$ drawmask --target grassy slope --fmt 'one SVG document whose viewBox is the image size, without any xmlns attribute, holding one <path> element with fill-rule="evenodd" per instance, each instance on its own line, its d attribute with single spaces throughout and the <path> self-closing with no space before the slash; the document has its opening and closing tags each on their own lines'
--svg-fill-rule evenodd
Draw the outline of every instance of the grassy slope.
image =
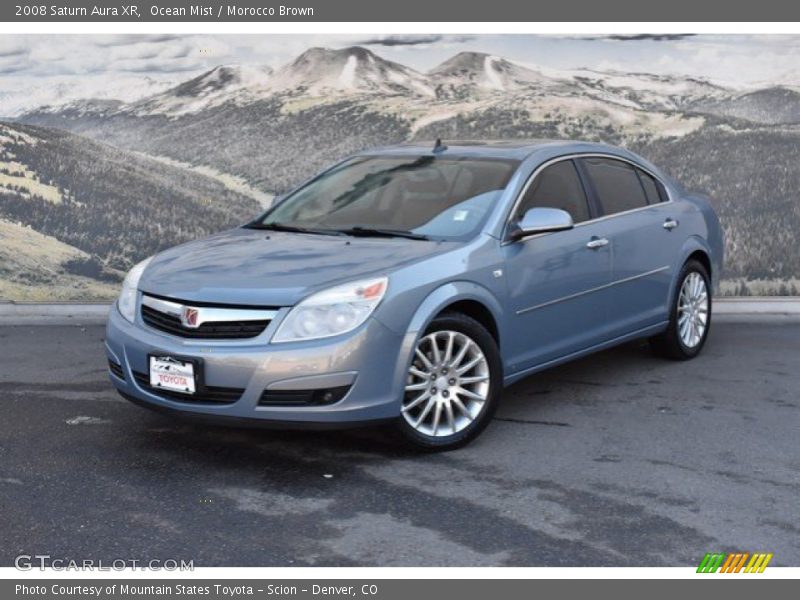
<svg viewBox="0 0 800 600">
<path fill-rule="evenodd" d="M 0 299 L 11 299 L 20 301 L 87 300 L 105 300 L 113 298 L 117 293 L 119 285 L 109 281 L 105 282 L 72 273 L 69 265 L 75 261 L 82 262 L 90 258 L 87 253 L 23 226 L 0 219 Z"/>
<path fill-rule="evenodd" d="M 225 229 L 248 220 L 261 211 L 259 204 L 250 197 L 229 189 L 217 180 L 199 173 L 122 150 L 62 131 L 25 125 L 0 123 L 0 160 L 13 161 L 24 166 L 26 185 L 0 188 L 0 218 L 21 223 L 88 253 L 104 267 L 125 270 L 139 260 L 167 247 Z M 59 203 L 39 195 L 33 189 L 42 185 L 58 190 L 61 196 Z"/>
<path fill-rule="evenodd" d="M 260 204 L 252 198 L 205 174 L 122 150 L 63 131 L 26 125 L 0 122 L 0 218 L 5 222 L 0 240 L 0 300 L 111 298 L 123 272 L 134 263 L 167 247 L 229 228 L 250 219 L 263 210 Z"/>
</svg>

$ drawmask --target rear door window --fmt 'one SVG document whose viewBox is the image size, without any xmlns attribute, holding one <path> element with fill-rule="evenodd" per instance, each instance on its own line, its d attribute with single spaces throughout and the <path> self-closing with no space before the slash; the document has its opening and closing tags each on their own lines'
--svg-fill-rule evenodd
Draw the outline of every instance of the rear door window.
<svg viewBox="0 0 800 600">
<path fill-rule="evenodd" d="M 591 157 L 581 159 L 593 186 L 605 216 L 647 206 L 647 200 L 643 186 L 633 166 L 623 161 L 602 157 Z"/>
</svg>

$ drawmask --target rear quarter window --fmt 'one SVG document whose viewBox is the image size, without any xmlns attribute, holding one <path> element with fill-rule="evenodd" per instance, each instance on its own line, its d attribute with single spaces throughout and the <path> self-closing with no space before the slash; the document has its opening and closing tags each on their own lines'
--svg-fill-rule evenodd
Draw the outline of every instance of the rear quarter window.
<svg viewBox="0 0 800 600">
<path fill-rule="evenodd" d="M 663 190 L 663 186 L 650 175 L 640 169 L 637 169 L 637 173 L 644 189 L 648 204 L 656 204 L 666 200 L 666 194 Z"/>
<path fill-rule="evenodd" d="M 644 188 L 634 167 L 623 161 L 607 158 L 592 157 L 581 159 L 605 215 L 609 215 L 647 206 L 648 203 Z"/>
</svg>

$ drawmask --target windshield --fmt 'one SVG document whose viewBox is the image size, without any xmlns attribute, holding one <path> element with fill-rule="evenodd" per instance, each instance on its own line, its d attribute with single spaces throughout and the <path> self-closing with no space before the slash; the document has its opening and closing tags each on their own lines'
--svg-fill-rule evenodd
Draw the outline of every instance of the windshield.
<svg viewBox="0 0 800 600">
<path fill-rule="evenodd" d="M 359 157 L 339 165 L 292 194 L 251 226 L 313 232 L 340 232 L 352 235 L 376 235 L 455 240 L 469 238 L 477 233 L 518 165 L 518 161 L 506 160 L 419 156 L 413 157 Z"/>
</svg>

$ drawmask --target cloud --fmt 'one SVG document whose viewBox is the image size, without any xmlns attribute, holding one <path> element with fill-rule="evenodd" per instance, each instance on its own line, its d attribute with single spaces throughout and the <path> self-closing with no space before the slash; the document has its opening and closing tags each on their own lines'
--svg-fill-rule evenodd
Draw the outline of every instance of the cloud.
<svg viewBox="0 0 800 600">
<path fill-rule="evenodd" d="M 196 61 L 174 61 L 166 62 L 162 60 L 143 59 L 132 59 L 130 60 L 121 60 L 114 63 L 114 71 L 119 72 L 154 74 L 183 73 L 201 70 L 206 67 L 202 62 Z"/>
<path fill-rule="evenodd" d="M 114 60 L 123 59 L 161 59 L 167 61 L 178 58 L 184 58 L 197 51 L 190 45 L 182 41 L 181 42 L 165 43 L 164 42 L 158 43 L 145 42 L 132 46 L 128 46 L 123 48 L 117 47 L 108 50 L 107 53 L 111 64 Z"/>
<path fill-rule="evenodd" d="M 474 36 L 448 36 L 433 34 L 431 35 L 391 35 L 375 37 L 362 40 L 355 41 L 353 45 L 377 45 L 389 47 L 406 46 L 413 46 L 438 43 L 446 40 L 452 42 L 465 42 L 474 39 Z"/>
<path fill-rule="evenodd" d="M 679 41 L 693 37 L 697 34 L 644 34 L 622 35 L 617 34 L 607 36 L 607 38 L 616 41 Z"/>
<path fill-rule="evenodd" d="M 7 52 L 3 53 L 0 53 L 0 73 L 7 74 L 22 72 L 28 70 L 31 66 L 31 62 L 26 53 L 16 53 Z"/>
<path fill-rule="evenodd" d="M 179 40 L 186 36 L 181 36 L 172 34 L 154 35 L 128 34 L 122 35 L 107 35 L 93 36 L 92 42 L 97 46 L 102 47 L 119 47 L 140 44 L 144 42 L 151 43 L 159 43 Z"/>
<path fill-rule="evenodd" d="M 18 39 L 14 39 L 12 36 L 5 36 L 0 39 L 0 58 L 21 57 L 19 56 L 28 55 L 29 49 L 26 44 L 25 44 Z"/>
<path fill-rule="evenodd" d="M 618 41 L 625 42 L 648 41 L 662 42 L 686 40 L 697 36 L 699 34 L 690 34 L 686 33 L 680 34 L 651 34 L 643 33 L 641 34 L 615 34 L 582 36 L 554 36 L 568 40 L 591 41 Z"/>
<path fill-rule="evenodd" d="M 19 73 L 24 71 L 27 69 L 27 65 L 23 64 L 12 64 L 10 65 L 0 65 L 0 74 L 6 74 Z"/>
<path fill-rule="evenodd" d="M 25 49 L 19 48 L 4 49 L 0 48 L 0 58 L 17 57 L 26 55 L 29 52 Z"/>
</svg>

